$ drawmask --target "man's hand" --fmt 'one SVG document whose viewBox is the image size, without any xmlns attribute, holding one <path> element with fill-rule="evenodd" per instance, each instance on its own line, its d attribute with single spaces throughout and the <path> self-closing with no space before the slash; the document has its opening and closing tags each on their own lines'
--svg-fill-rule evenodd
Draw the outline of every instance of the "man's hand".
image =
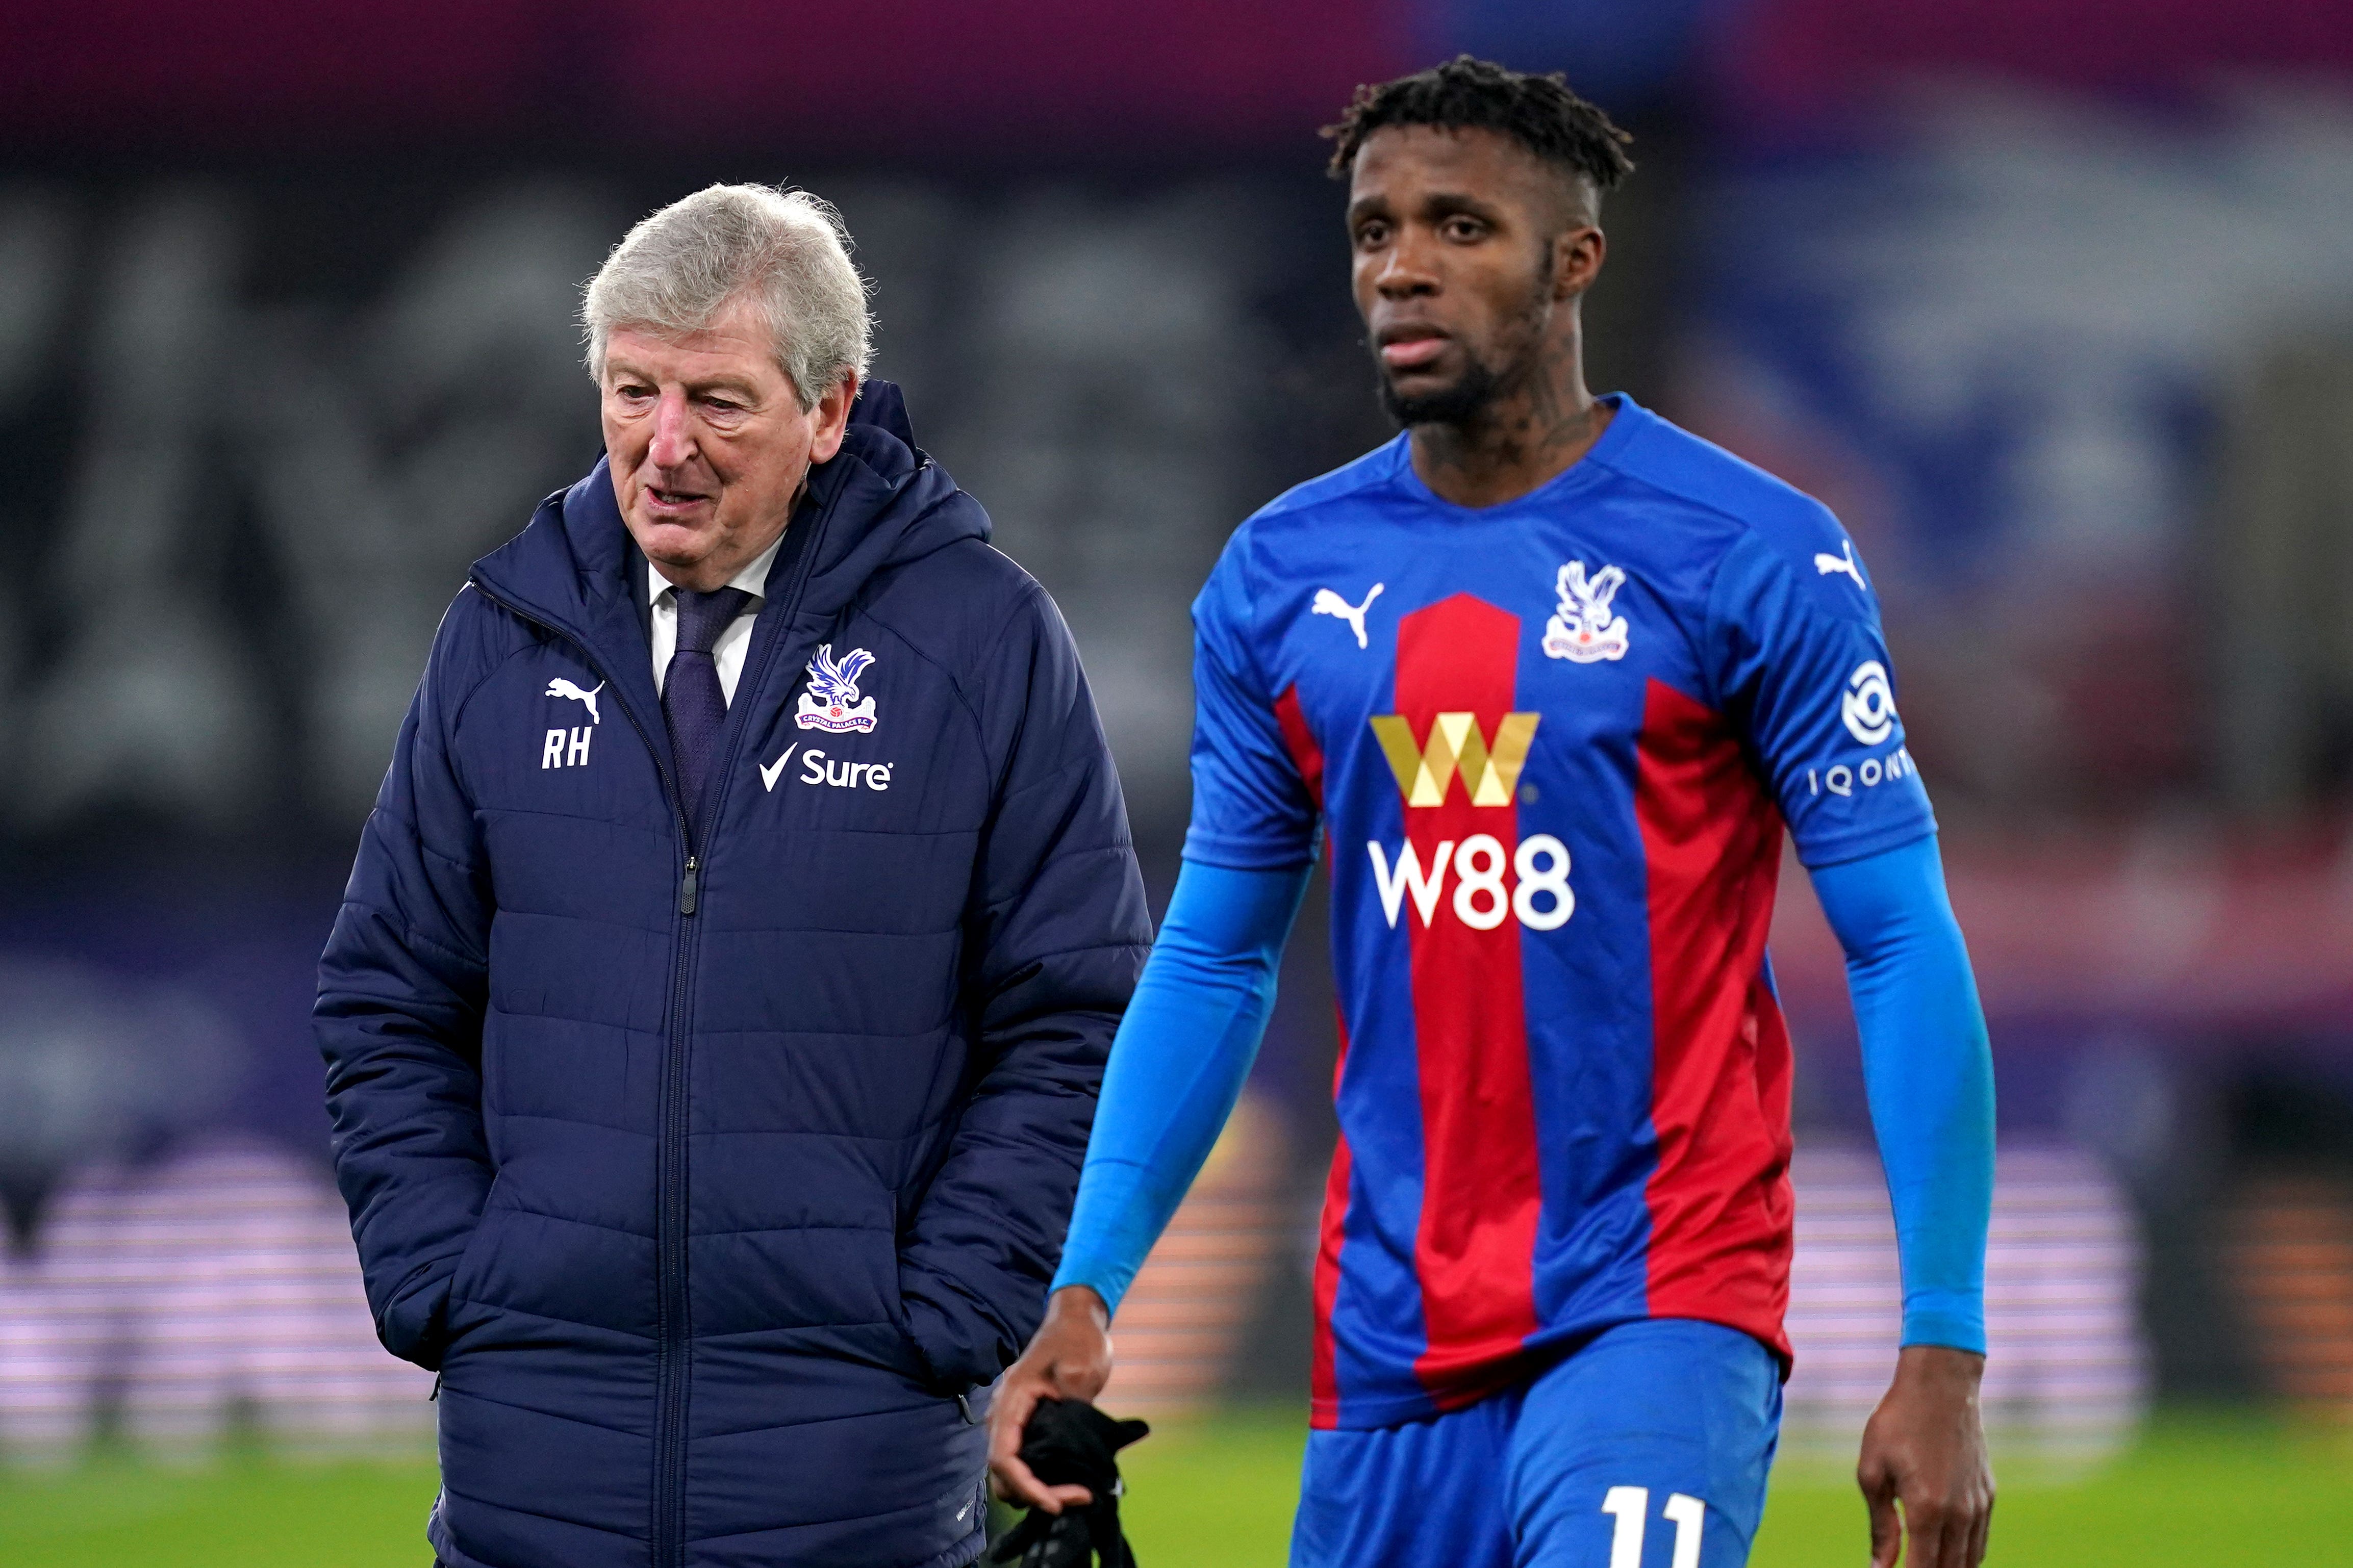
<svg viewBox="0 0 2353 1568">
<path fill-rule="evenodd" d="M 1984 1357 L 1954 1348 L 1917 1345 L 1902 1349 L 1894 1382 L 1865 1427 L 1857 1475 L 1869 1511 L 1873 1568 L 1894 1568 L 1901 1554 L 1906 1568 L 1976 1568 L 1985 1558 L 1995 1495 L 1978 1403 Z M 1899 1552 L 1908 1535 L 1909 1551 Z"/>
<path fill-rule="evenodd" d="M 1113 1366 L 1113 1347 L 1109 1333 L 1110 1313 L 1102 1298 L 1090 1287 L 1071 1285 L 1050 1296 L 1044 1322 L 1020 1358 L 1007 1371 L 997 1389 L 989 1416 L 989 1466 L 993 1489 L 1002 1500 L 1059 1516 L 1065 1507 L 1083 1507 L 1094 1500 L 1089 1489 L 1076 1485 L 1045 1486 L 1018 1457 L 1024 1431 L 1039 1398 L 1048 1397 L 1092 1403 L 1107 1382 Z"/>
</svg>

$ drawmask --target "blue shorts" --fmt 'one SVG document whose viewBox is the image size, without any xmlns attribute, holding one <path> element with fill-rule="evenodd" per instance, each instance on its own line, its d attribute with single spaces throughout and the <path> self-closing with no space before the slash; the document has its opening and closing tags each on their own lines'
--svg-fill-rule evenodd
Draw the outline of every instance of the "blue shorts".
<svg viewBox="0 0 2353 1568">
<path fill-rule="evenodd" d="M 1686 1320 L 1647 1320 L 1606 1330 L 1525 1384 L 1443 1416 L 1377 1430 L 1314 1430 L 1309 1437 L 1290 1561 L 1294 1568 L 1741 1568 L 1760 1519 L 1781 1415 L 1780 1372 L 1776 1358 L 1753 1337 L 1724 1326 Z"/>
</svg>

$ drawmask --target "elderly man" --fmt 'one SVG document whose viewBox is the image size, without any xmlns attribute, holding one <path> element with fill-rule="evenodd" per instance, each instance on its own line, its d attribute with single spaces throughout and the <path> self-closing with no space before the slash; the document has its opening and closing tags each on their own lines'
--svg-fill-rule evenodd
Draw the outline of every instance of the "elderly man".
<svg viewBox="0 0 2353 1568">
<path fill-rule="evenodd" d="M 706 189 L 640 222 L 587 287 L 583 309 L 607 456 L 475 569 L 441 625 L 323 959 L 318 1015 L 337 1164 L 381 1337 L 393 1352 L 438 1370 L 443 1488 L 427 1533 L 448 1568 L 955 1567 L 983 1549 L 983 1390 L 1035 1331 L 1065 1226 L 1108 1044 L 1151 936 L 1116 779 L 1067 629 L 1039 585 L 989 546 L 983 509 L 915 447 L 894 391 L 868 381 L 865 294 L 834 211 L 808 195 L 735 185 Z"/>
</svg>

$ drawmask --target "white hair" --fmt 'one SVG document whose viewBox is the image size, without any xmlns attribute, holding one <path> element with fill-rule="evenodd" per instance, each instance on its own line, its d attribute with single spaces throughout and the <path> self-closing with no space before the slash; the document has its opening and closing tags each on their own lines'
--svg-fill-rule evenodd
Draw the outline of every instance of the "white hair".
<svg viewBox="0 0 2353 1568">
<path fill-rule="evenodd" d="M 655 212 L 638 222 L 615 247 L 584 290 L 581 314 L 589 371 L 601 381 L 611 332 L 619 328 L 640 328 L 669 338 L 702 331 L 737 299 L 749 300 L 765 316 L 774 342 L 776 362 L 791 383 L 805 413 L 846 375 L 864 376 L 870 356 L 871 323 L 867 308 L 867 286 L 849 258 L 850 239 L 837 208 L 808 192 L 752 184 L 713 184 Z"/>
</svg>

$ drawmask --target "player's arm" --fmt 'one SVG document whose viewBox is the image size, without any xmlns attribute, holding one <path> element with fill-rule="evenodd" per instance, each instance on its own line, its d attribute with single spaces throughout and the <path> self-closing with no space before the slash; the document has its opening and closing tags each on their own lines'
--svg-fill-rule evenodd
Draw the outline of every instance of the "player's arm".
<svg viewBox="0 0 2353 1568">
<path fill-rule="evenodd" d="M 1812 885 L 1847 957 L 1849 984 L 1859 1030 L 1870 1110 L 1890 1192 L 1902 1267 L 1904 1314 L 1897 1374 L 1865 1431 L 1858 1474 L 1869 1507 L 1874 1568 L 1894 1563 L 1900 1535 L 1909 1534 L 1911 1568 L 1971 1568 L 1984 1557 L 1994 1493 L 1977 1403 L 1985 1348 L 1983 1278 L 1994 1169 L 1994 1089 L 1988 1034 L 1962 935 L 1950 908 L 1934 836 L 1882 853 L 1815 869 Z"/>
<path fill-rule="evenodd" d="M 1000 1489 L 1009 1499 L 1054 1512 L 1089 1500 L 1083 1489 L 1042 1487 L 1017 1456 L 1022 1431 L 1039 1397 L 1092 1401 L 1112 1371 L 1109 1321 L 1134 1275 L 1198 1173 L 1236 1103 L 1258 1050 L 1273 1000 L 1279 959 L 1308 881 L 1309 868 L 1237 869 L 1187 861 L 1180 873 L 1168 914 L 1113 1047 L 1063 1258 L 1039 1331 L 1000 1384 L 991 1413 L 991 1464 Z"/>
<path fill-rule="evenodd" d="M 1809 504 L 1778 511 L 1725 553 L 1711 595 L 1708 626 L 1721 710 L 1740 715 L 1826 911 L 1847 952 L 1873 1117 L 1890 1182 L 1906 1291 L 1905 1337 L 1893 1386 L 1864 1434 L 1860 1460 L 1876 1568 L 1889 1568 L 1908 1535 L 1907 1568 L 1971 1568 L 1982 1556 L 1992 1497 L 1976 1394 L 1984 1349 L 1980 1281 L 1990 1198 L 1992 1083 L 1983 1023 L 1966 952 L 1943 888 L 1933 811 L 1909 752 L 1875 595 L 1849 540 L 1827 513 Z"/>
<path fill-rule="evenodd" d="M 1194 800 L 1183 865 L 1167 915 L 1113 1047 L 1061 1262 L 1040 1331 L 999 1385 L 989 1420 L 991 1472 L 1001 1496 L 1052 1512 L 1086 1500 L 1082 1488 L 1043 1488 L 1018 1457 L 1028 1418 L 1040 1397 L 1093 1399 L 1111 1373 L 1110 1317 L 1203 1163 L 1237 1100 L 1259 1046 L 1274 994 L 1276 967 L 1314 862 L 1320 810 L 1313 784 L 1301 775 L 1252 642 L 1247 527 L 1231 543 L 1194 605 L 1196 720 L 1191 758 Z"/>
</svg>

